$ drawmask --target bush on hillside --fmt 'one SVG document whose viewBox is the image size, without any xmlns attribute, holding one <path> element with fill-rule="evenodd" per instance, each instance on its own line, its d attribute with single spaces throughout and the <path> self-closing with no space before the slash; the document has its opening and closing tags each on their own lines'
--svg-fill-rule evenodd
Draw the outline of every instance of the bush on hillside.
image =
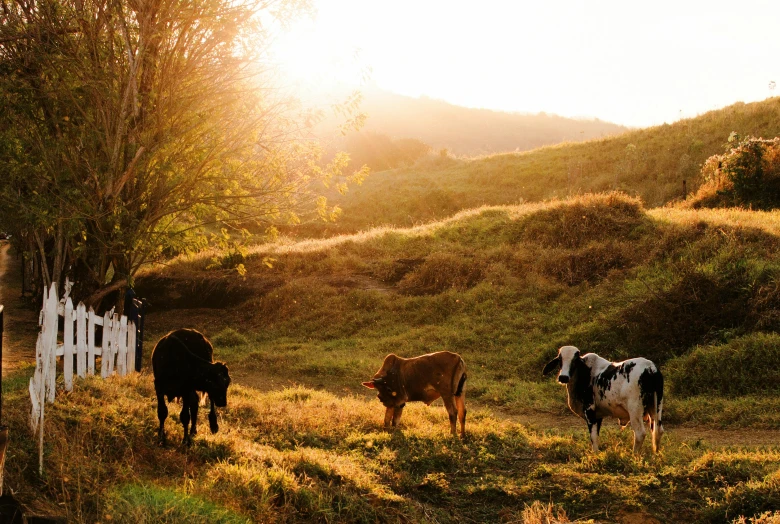
<svg viewBox="0 0 780 524">
<path fill-rule="evenodd" d="M 780 207 L 780 136 L 769 140 L 750 136 L 743 138 L 732 132 L 727 145 L 727 152 L 721 155 L 713 155 L 705 161 L 701 172 L 704 182 L 689 204 L 693 207 L 732 207 L 737 206 L 758 209 L 771 209 Z"/>
</svg>

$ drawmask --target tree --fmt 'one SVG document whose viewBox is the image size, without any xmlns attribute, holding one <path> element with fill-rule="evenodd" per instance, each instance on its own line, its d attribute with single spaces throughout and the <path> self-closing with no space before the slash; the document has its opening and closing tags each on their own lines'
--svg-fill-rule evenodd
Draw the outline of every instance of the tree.
<svg viewBox="0 0 780 524">
<path fill-rule="evenodd" d="M 359 181 L 363 171 L 346 178 L 341 174 L 348 160 L 340 154 L 327 166 L 319 164 L 320 146 L 306 138 L 307 125 L 317 119 L 274 90 L 267 52 L 273 29 L 310 10 L 309 0 L 21 0 L 1 1 L 0 35 L 0 223 L 12 224 L 19 247 L 39 262 L 42 285 L 62 281 L 69 267 L 82 288 L 80 293 L 93 303 L 128 284 L 139 268 L 168 254 L 204 245 L 206 231 L 218 232 L 220 228 L 271 227 L 276 223 L 298 221 L 307 209 L 331 220 L 338 211 L 317 195 L 315 183 L 346 182 L 341 177 Z M 346 107 L 354 109 L 354 98 Z"/>
</svg>

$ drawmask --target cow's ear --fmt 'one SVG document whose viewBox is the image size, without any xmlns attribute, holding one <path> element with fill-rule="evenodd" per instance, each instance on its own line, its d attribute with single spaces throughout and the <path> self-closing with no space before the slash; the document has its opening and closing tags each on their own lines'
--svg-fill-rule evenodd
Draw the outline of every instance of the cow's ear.
<svg viewBox="0 0 780 524">
<path fill-rule="evenodd" d="M 362 385 L 370 389 L 375 389 L 375 386 L 372 380 L 368 382 L 362 382 Z"/>
<path fill-rule="evenodd" d="M 544 367 L 543 371 L 543 375 L 546 375 L 550 373 L 554 369 L 558 366 L 561 365 L 561 358 L 562 357 L 558 356 L 552 360 Z"/>
</svg>

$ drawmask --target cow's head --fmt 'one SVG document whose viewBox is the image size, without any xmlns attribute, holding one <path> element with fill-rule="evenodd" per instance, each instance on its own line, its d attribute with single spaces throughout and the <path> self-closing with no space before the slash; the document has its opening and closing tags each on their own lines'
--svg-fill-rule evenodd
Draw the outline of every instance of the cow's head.
<svg viewBox="0 0 780 524">
<path fill-rule="evenodd" d="M 374 376 L 371 381 L 363 382 L 362 385 L 370 389 L 374 389 L 377 391 L 379 400 L 387 406 L 395 405 L 400 392 L 400 359 L 395 354 L 391 354 L 386 357 L 382 367 Z"/>
<path fill-rule="evenodd" d="M 227 390 L 231 380 L 227 366 L 221 362 L 214 362 L 207 374 L 205 381 L 205 389 L 214 405 L 218 407 L 225 407 L 227 403 Z"/>
<path fill-rule="evenodd" d="M 561 370 L 558 376 L 558 381 L 563 384 L 568 383 L 570 379 L 577 369 L 583 362 L 580 353 L 579 349 L 573 346 L 564 346 L 559 349 L 557 356 L 547 364 L 543 370 L 543 375 L 546 375 L 560 365 Z"/>
</svg>

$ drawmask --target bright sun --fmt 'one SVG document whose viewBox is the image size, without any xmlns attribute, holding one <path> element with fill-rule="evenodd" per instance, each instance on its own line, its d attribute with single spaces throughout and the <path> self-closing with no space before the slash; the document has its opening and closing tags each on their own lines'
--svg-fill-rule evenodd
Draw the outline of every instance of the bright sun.
<svg viewBox="0 0 780 524">
<path fill-rule="evenodd" d="M 315 92 L 328 91 L 344 85 L 356 86 L 366 79 L 368 67 L 360 63 L 358 50 L 346 41 L 336 38 L 320 25 L 310 20 L 299 22 L 280 35 L 273 45 L 272 56 L 285 78 L 298 90 Z"/>
</svg>

